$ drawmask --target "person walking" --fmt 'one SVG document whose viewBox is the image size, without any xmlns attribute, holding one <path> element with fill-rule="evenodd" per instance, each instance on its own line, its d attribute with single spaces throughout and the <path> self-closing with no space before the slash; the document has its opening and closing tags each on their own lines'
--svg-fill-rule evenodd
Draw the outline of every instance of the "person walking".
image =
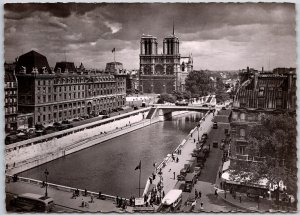
<svg viewBox="0 0 300 215">
<path fill-rule="evenodd" d="M 91 197 L 91 203 L 94 203 L 94 198 L 92 194 Z"/>
<path fill-rule="evenodd" d="M 202 201 L 200 204 L 200 209 L 203 210 L 204 209 L 203 205 L 204 205 Z"/>
</svg>

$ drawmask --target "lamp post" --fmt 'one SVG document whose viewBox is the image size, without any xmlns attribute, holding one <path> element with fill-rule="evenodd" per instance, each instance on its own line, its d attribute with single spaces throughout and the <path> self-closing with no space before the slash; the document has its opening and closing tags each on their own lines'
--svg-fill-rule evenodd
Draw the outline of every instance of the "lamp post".
<svg viewBox="0 0 300 215">
<path fill-rule="evenodd" d="M 197 125 L 198 131 L 198 144 L 200 140 L 200 139 L 199 135 L 200 123 Z"/>
<path fill-rule="evenodd" d="M 46 169 L 44 173 L 45 175 L 45 180 L 46 178 L 45 182 L 46 180 L 46 186 L 45 197 L 49 196 L 48 195 L 47 190 L 48 183 L 47 185 L 47 177 L 49 174 L 48 170 Z"/>
</svg>

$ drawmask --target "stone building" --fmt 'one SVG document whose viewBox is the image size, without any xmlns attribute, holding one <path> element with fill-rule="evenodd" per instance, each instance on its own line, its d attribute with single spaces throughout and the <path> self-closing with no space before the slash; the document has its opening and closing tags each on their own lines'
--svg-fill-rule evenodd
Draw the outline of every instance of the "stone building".
<svg viewBox="0 0 300 215">
<path fill-rule="evenodd" d="M 85 116 L 95 116 L 101 114 L 106 114 L 118 109 L 125 104 L 126 89 L 125 80 L 112 73 L 106 73 L 96 70 L 88 70 L 84 68 L 83 63 L 77 69 L 73 62 L 60 62 L 56 63 L 54 70 L 51 70 L 46 57 L 34 51 L 31 51 L 21 56 L 20 56 L 17 62 L 16 71 L 18 81 L 21 85 L 18 89 L 18 95 L 19 109 L 20 113 L 34 113 L 34 124 L 43 124 L 45 125 L 64 120 Z"/>
<path fill-rule="evenodd" d="M 276 68 L 273 74 L 267 73 L 260 73 L 256 72 L 251 78 L 241 84 L 234 99 L 232 111 L 231 126 L 231 136 L 232 140 L 231 149 L 231 159 L 250 159 L 246 151 L 248 132 L 250 127 L 256 125 L 261 118 L 262 114 L 277 114 L 287 112 L 294 114 L 296 113 L 296 71 L 295 69 L 279 74 L 278 73 Z"/>
<path fill-rule="evenodd" d="M 5 122 L 5 131 L 7 132 L 18 129 L 17 128 L 17 115 L 18 107 L 17 96 L 18 84 L 14 70 L 15 69 L 15 65 L 13 64 L 9 64 L 5 63 L 4 66 L 5 69 L 4 84 L 5 100 L 4 98 Z"/>
<path fill-rule="evenodd" d="M 139 87 L 141 92 L 146 93 L 172 93 L 174 90 L 179 91 L 184 91 L 185 78 L 189 72 L 193 70 L 193 61 L 191 56 L 187 57 L 181 57 L 179 49 L 179 41 L 178 37 L 174 33 L 174 28 L 173 30 L 173 34 L 163 39 L 163 53 L 158 55 L 158 45 L 157 38 L 151 35 L 143 35 L 140 42 L 140 59 L 139 82 Z"/>
</svg>

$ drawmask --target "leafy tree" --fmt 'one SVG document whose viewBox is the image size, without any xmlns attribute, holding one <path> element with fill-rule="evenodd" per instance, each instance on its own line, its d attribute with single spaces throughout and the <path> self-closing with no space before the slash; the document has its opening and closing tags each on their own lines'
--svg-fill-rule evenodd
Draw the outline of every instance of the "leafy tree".
<svg viewBox="0 0 300 215">
<path fill-rule="evenodd" d="M 185 86 L 187 91 L 190 92 L 192 97 L 194 97 L 199 96 L 197 97 L 205 96 L 212 92 L 214 92 L 213 83 L 207 71 L 199 71 L 193 70 L 195 71 L 190 72 L 187 77 L 185 81 Z"/>
<path fill-rule="evenodd" d="M 261 158 L 262 162 L 243 161 L 233 162 L 231 169 L 237 173 L 242 172 L 251 172 L 252 174 L 250 178 L 254 182 L 259 180 L 260 178 L 265 177 L 270 181 L 277 184 L 282 179 L 286 185 L 288 193 L 292 193 L 296 198 L 297 194 L 297 168 L 296 127 L 296 117 L 288 114 L 281 114 L 276 116 L 274 115 L 263 116 L 259 124 L 252 127 L 249 132 L 247 140 L 248 140 L 246 151 L 249 156 Z"/>
<path fill-rule="evenodd" d="M 160 97 L 157 102 L 159 104 L 163 104 L 164 102 L 175 103 L 176 100 L 174 96 L 169 94 L 161 94 Z"/>
</svg>

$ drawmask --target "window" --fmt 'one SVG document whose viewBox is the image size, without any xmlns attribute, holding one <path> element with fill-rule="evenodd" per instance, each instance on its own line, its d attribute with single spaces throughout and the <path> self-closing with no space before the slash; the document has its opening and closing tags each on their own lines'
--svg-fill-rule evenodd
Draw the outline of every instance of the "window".
<svg viewBox="0 0 300 215">
<path fill-rule="evenodd" d="M 240 137 L 245 137 L 245 129 L 240 129 Z"/>
<path fill-rule="evenodd" d="M 259 89 L 259 93 L 258 96 L 264 96 L 264 87 L 260 87 Z"/>
<path fill-rule="evenodd" d="M 258 98 L 258 108 L 264 108 L 264 100 L 265 102 L 264 98 Z"/>
<path fill-rule="evenodd" d="M 237 144 L 239 145 L 236 147 L 236 150 L 237 154 L 242 154 L 243 156 L 246 152 L 246 146 L 244 145 Z"/>
<path fill-rule="evenodd" d="M 245 113 L 241 113 L 240 116 L 241 121 L 245 121 Z"/>
<path fill-rule="evenodd" d="M 276 108 L 278 108 L 278 109 L 282 108 L 282 100 L 281 99 L 277 99 L 276 102 Z"/>
</svg>

